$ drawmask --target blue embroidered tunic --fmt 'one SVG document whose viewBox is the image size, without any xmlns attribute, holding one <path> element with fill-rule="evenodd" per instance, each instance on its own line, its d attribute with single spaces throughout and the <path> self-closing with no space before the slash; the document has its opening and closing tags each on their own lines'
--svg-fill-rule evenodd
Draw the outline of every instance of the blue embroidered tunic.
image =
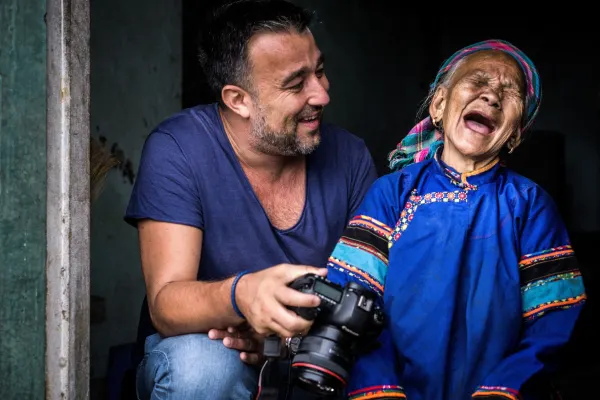
<svg viewBox="0 0 600 400">
<path fill-rule="evenodd" d="M 334 250 L 328 262 L 328 279 L 341 284 L 353 280 L 375 290 L 384 307 L 387 323 L 380 339 L 381 347 L 359 359 L 352 372 L 348 388 L 349 399 L 406 398 L 410 400 L 458 400 L 476 398 L 530 399 L 523 387 L 531 378 L 552 368 L 556 351 L 567 342 L 586 297 L 582 280 L 567 232 L 551 197 L 536 184 L 497 163 L 485 169 L 462 175 L 446 165 L 437 156 L 380 178 L 374 184 Z"/>
</svg>

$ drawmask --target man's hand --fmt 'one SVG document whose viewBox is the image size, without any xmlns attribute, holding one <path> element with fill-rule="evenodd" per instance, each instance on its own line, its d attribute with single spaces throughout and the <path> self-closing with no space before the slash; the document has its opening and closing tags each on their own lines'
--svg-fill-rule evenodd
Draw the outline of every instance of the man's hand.
<svg viewBox="0 0 600 400">
<path fill-rule="evenodd" d="M 208 333 L 209 338 L 215 340 L 220 339 L 226 347 L 238 350 L 240 351 L 240 359 L 244 362 L 250 364 L 257 364 L 264 361 L 263 350 L 264 337 L 256 333 L 251 327 L 246 324 L 244 324 L 237 327 L 229 327 L 227 330 L 211 329 Z"/>
<path fill-rule="evenodd" d="M 327 275 L 327 269 L 299 265 L 281 264 L 270 268 L 243 276 L 239 281 L 236 290 L 236 301 L 240 310 L 251 327 L 260 335 L 264 336 L 274 333 L 282 337 L 292 337 L 300 333 L 306 333 L 313 322 L 303 319 L 285 306 L 313 308 L 320 304 L 320 299 L 315 295 L 303 293 L 289 287 L 288 284 L 303 275 L 311 273 L 323 276 Z"/>
</svg>

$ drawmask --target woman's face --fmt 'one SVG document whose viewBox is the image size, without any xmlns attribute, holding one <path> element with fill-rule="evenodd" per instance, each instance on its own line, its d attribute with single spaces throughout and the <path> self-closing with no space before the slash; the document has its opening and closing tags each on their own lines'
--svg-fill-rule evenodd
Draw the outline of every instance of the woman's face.
<svg viewBox="0 0 600 400">
<path fill-rule="evenodd" d="M 517 146 L 520 140 L 520 131 L 524 109 L 524 78 L 518 63 L 509 55 L 499 51 L 478 51 L 466 57 L 453 76 L 448 86 L 438 89 L 430 106 L 430 114 L 437 121 L 442 121 L 445 139 L 445 147 L 444 152 L 449 151 L 464 159 L 479 162 L 495 158 L 510 138 Z"/>
</svg>

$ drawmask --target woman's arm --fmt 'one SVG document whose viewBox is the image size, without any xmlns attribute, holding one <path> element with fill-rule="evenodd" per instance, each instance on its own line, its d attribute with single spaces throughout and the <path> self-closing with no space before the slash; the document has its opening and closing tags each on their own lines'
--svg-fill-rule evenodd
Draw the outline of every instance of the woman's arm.
<svg viewBox="0 0 600 400">
<path fill-rule="evenodd" d="M 568 234 L 555 205 L 549 195 L 539 188 L 532 188 L 529 211 L 520 233 L 519 243 L 521 256 L 519 263 L 521 282 L 523 321 L 523 331 L 521 340 L 514 352 L 506 357 L 487 377 L 472 397 L 477 398 L 489 398 L 494 395 L 498 398 L 519 399 L 522 394 L 527 392 L 529 384 L 555 371 L 559 362 L 559 351 L 569 340 L 586 298 L 584 285 L 574 252 L 570 244 Z"/>
<path fill-rule="evenodd" d="M 383 307 L 383 294 L 388 265 L 388 245 L 392 229 L 398 217 L 397 206 L 400 191 L 399 182 L 401 182 L 399 173 L 380 178 L 373 184 L 355 215 L 351 220 L 328 260 L 328 279 L 343 286 L 350 281 L 358 283 L 376 293 L 378 304 Z M 406 398 L 398 381 L 397 364 L 392 338 L 387 328 L 385 328 L 378 339 L 379 347 L 372 351 L 359 357 L 351 373 L 350 381 L 347 386 L 349 399 L 399 399 Z"/>
</svg>

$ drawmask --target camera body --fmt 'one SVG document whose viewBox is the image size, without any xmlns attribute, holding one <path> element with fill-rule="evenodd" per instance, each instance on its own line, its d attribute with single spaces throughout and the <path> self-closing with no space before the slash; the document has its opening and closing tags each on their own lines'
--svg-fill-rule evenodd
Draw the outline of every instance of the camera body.
<svg viewBox="0 0 600 400">
<path fill-rule="evenodd" d="M 301 292 L 316 295 L 321 299 L 320 306 L 313 308 L 293 307 L 289 308 L 303 318 L 315 321 L 306 336 L 289 339 L 287 344 L 292 370 L 299 386 L 308 391 L 323 396 L 338 395 L 346 386 L 350 371 L 358 355 L 374 345 L 384 326 L 384 313 L 377 304 L 375 293 L 356 283 L 350 281 L 343 287 L 315 274 L 307 274 L 293 281 L 289 286 Z M 274 338 L 265 342 L 265 356 L 274 358 L 279 352 L 272 350 L 280 345 L 280 338 Z"/>
<path fill-rule="evenodd" d="M 289 286 L 301 292 L 318 296 L 321 300 L 320 306 L 313 308 L 290 307 L 290 309 L 306 320 L 313 320 L 317 319 L 321 322 L 335 326 L 349 334 L 359 338 L 369 334 L 371 330 L 383 327 L 383 313 L 376 305 L 376 297 L 375 293 L 354 282 L 350 282 L 344 287 L 331 282 L 325 278 L 314 274 L 308 274 L 293 281 Z M 377 335 L 382 331 L 379 329 Z"/>
</svg>

